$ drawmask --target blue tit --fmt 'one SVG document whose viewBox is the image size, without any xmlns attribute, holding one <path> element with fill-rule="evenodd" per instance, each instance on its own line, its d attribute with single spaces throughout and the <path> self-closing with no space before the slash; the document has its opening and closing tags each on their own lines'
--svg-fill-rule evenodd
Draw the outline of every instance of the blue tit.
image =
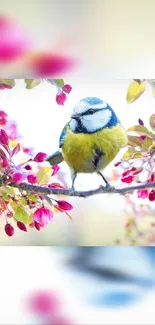
<svg viewBox="0 0 155 325">
<path fill-rule="evenodd" d="M 116 156 L 122 147 L 124 147 L 127 143 L 127 135 L 125 130 L 122 126 L 114 111 L 107 103 L 100 99 L 95 97 L 88 97 L 83 99 L 82 99 L 74 106 L 73 113 L 69 122 L 64 127 L 60 136 L 59 143 L 59 150 L 55 153 L 45 159 L 53 166 L 60 163 L 64 160 L 68 165 L 70 167 L 72 180 L 72 191 L 74 191 L 74 183 L 78 173 L 93 173 L 95 172 L 102 177 L 107 187 L 111 187 L 109 183 L 101 172 Z"/>
</svg>

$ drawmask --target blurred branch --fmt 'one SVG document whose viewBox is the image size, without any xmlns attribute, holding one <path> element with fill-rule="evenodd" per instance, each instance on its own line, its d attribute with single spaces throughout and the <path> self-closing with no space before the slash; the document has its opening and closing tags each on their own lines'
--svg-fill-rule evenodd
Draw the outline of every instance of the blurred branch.
<svg viewBox="0 0 155 325">
<path fill-rule="evenodd" d="M 56 188 L 58 189 L 53 188 L 45 187 L 38 186 L 25 183 L 17 184 L 12 183 L 8 184 L 9 186 L 21 189 L 26 191 L 40 193 L 40 194 L 49 195 L 53 194 L 56 195 L 64 195 L 72 197 L 87 197 L 99 194 L 112 193 L 125 195 L 125 194 L 133 192 L 135 190 L 145 189 L 150 188 L 155 188 L 155 182 L 151 182 L 153 183 L 149 183 L 138 185 L 127 187 L 121 188 L 109 187 L 100 186 L 99 188 L 91 190 L 85 191 L 78 191 L 72 192 L 71 190 L 67 189 L 62 189 Z"/>
</svg>

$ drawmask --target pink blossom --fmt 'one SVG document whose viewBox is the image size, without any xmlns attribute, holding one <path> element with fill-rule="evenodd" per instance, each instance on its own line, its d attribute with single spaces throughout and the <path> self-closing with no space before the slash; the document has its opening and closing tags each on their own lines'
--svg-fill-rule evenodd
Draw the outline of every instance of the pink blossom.
<svg viewBox="0 0 155 325">
<path fill-rule="evenodd" d="M 148 197 L 148 190 L 144 190 L 146 189 L 142 190 L 138 190 L 137 193 L 138 198 L 140 198 L 144 199 Z"/>
<path fill-rule="evenodd" d="M 14 235 L 14 229 L 12 225 L 8 223 L 4 226 L 6 227 L 4 228 L 7 235 L 10 237 Z"/>
<path fill-rule="evenodd" d="M 34 213 L 33 216 L 33 220 L 37 222 L 43 227 L 47 225 L 52 222 L 53 218 L 53 212 L 47 208 L 43 207 L 42 208 L 38 208 Z"/>
<path fill-rule="evenodd" d="M 7 113 L 3 112 L 5 111 L 0 110 L 0 118 L 7 118 L 8 117 Z"/>
<path fill-rule="evenodd" d="M 134 177 L 132 176 L 128 176 L 121 179 L 121 181 L 125 183 L 131 183 L 132 182 Z"/>
<path fill-rule="evenodd" d="M 27 232 L 27 229 L 24 223 L 23 222 L 17 221 L 17 227 L 21 230 L 25 232 Z"/>
<path fill-rule="evenodd" d="M 72 88 L 70 85 L 66 84 L 67 85 L 64 85 L 62 89 L 63 91 L 64 92 L 68 94 L 71 92 Z"/>
<path fill-rule="evenodd" d="M 38 183 L 37 182 L 37 177 L 34 175 L 28 175 L 27 178 L 28 182 L 32 184 Z"/>
<path fill-rule="evenodd" d="M 72 210 L 73 208 L 73 206 L 66 201 L 62 200 L 58 200 L 60 201 L 57 201 L 58 207 L 63 210 Z"/>
<path fill-rule="evenodd" d="M 152 191 L 150 192 L 148 197 L 150 201 L 155 201 L 155 191 L 154 190 L 150 190 Z"/>
<path fill-rule="evenodd" d="M 38 162 L 42 162 L 46 159 L 47 155 L 46 153 L 40 152 L 34 157 L 34 161 Z"/>
<path fill-rule="evenodd" d="M 60 167 L 57 165 L 53 166 L 52 165 L 52 170 L 53 170 L 52 175 L 53 177 L 56 173 L 57 175 L 58 170 L 59 172 Z"/>
<path fill-rule="evenodd" d="M 23 176 L 21 172 L 15 172 L 13 175 L 12 180 L 14 183 L 19 184 L 23 181 Z"/>
<path fill-rule="evenodd" d="M 59 95 L 59 92 L 56 96 L 56 101 L 58 105 L 64 105 L 65 100 L 66 102 L 67 97 L 65 93 L 61 92 Z"/>
<path fill-rule="evenodd" d="M 0 143 L 4 145 L 8 145 L 9 141 L 9 139 L 7 133 L 6 134 L 5 130 L 1 129 L 0 132 Z"/>
<path fill-rule="evenodd" d="M 35 221 L 34 224 L 34 226 L 39 232 L 40 230 L 41 225 L 37 222 Z"/>
<path fill-rule="evenodd" d="M 9 161 L 7 159 L 3 159 L 2 162 L 2 167 L 5 168 L 9 166 Z"/>
</svg>

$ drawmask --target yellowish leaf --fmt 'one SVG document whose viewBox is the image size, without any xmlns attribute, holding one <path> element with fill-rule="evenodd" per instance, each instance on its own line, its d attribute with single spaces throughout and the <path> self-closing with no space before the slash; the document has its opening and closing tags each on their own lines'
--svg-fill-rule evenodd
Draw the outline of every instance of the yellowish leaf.
<svg viewBox="0 0 155 325">
<path fill-rule="evenodd" d="M 150 146 L 152 146 L 153 141 L 152 140 L 152 139 L 146 137 L 145 141 L 144 139 L 141 147 L 142 149 L 147 151 Z"/>
<path fill-rule="evenodd" d="M 39 185 L 43 185 L 48 184 L 51 178 L 51 176 L 52 172 L 51 167 L 42 167 L 38 172 L 36 175 L 38 180 Z"/>
<path fill-rule="evenodd" d="M 154 132 L 155 130 L 155 114 L 152 114 L 150 117 L 149 122 L 150 126 Z"/>
<path fill-rule="evenodd" d="M 18 189 L 4 185 L 0 187 L 0 193 L 4 193 L 10 195 L 15 195 L 18 191 Z"/>
<path fill-rule="evenodd" d="M 128 132 L 132 132 L 132 131 L 137 134 L 141 135 L 145 135 L 150 137 L 153 138 L 154 136 L 154 134 L 148 130 L 145 126 L 141 125 L 136 125 L 131 127 L 126 131 Z"/>
<path fill-rule="evenodd" d="M 26 87 L 26 89 L 31 89 L 35 87 L 40 84 L 41 80 L 39 79 L 25 79 Z"/>
<path fill-rule="evenodd" d="M 139 137 L 128 135 L 128 142 L 132 142 L 134 147 L 136 146 L 141 147 L 143 140 Z"/>
<path fill-rule="evenodd" d="M 140 82 L 134 81 L 129 85 L 127 92 L 127 94 L 126 99 L 128 104 L 132 103 L 133 102 L 139 98 L 144 92 L 146 88 L 146 85 L 144 81 Z"/>
</svg>

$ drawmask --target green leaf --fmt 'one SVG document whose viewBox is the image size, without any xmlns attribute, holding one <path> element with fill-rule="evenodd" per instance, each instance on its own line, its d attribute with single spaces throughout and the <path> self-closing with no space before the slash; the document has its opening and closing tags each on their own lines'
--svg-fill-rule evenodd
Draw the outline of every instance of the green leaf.
<svg viewBox="0 0 155 325">
<path fill-rule="evenodd" d="M 0 84 L 3 84 L 8 85 L 14 87 L 15 85 L 15 80 L 13 79 L 0 79 Z"/>
<path fill-rule="evenodd" d="M 38 197 L 34 195 L 30 195 L 29 198 L 30 201 L 37 202 L 38 201 Z"/>
<path fill-rule="evenodd" d="M 145 135 L 151 137 L 151 138 L 155 136 L 153 133 L 148 130 L 145 126 L 141 125 L 136 125 L 131 127 L 127 130 L 128 132 L 133 131 L 139 134 L 140 135 Z"/>
<path fill-rule="evenodd" d="M 62 79 L 54 79 L 54 82 L 55 80 L 60 87 L 61 88 L 63 88 L 64 84 L 64 80 Z"/>
<path fill-rule="evenodd" d="M 38 180 L 39 185 L 44 185 L 48 183 L 50 181 L 51 177 L 52 171 L 51 167 L 42 167 L 38 172 L 36 175 Z"/>
<path fill-rule="evenodd" d="M 146 88 L 145 82 L 142 81 L 142 82 L 133 81 L 129 86 L 127 92 L 127 94 L 126 99 L 128 104 L 132 103 L 133 102 L 139 98 L 144 92 Z"/>
<path fill-rule="evenodd" d="M 141 158 L 142 157 L 142 153 L 140 152 L 136 152 L 133 154 L 133 158 Z"/>
<path fill-rule="evenodd" d="M 18 206 L 15 210 L 14 218 L 15 220 L 23 222 L 25 224 L 30 224 L 32 222 L 32 218 L 26 213 L 24 209 Z"/>
<path fill-rule="evenodd" d="M 2 197 L 4 201 L 9 201 L 10 200 L 8 195 L 5 193 L 4 194 L 3 192 Z"/>
<path fill-rule="evenodd" d="M 125 160 L 129 160 L 131 156 L 131 155 L 128 151 L 124 153 L 123 158 Z"/>
<path fill-rule="evenodd" d="M 150 146 L 151 146 L 153 142 L 152 139 L 148 138 L 146 138 L 146 139 L 142 141 L 142 146 L 141 147 L 142 149 L 147 151 Z"/>
<path fill-rule="evenodd" d="M 24 80 L 26 84 L 26 89 L 32 89 L 41 83 L 41 80 L 39 79 L 24 79 Z"/>
<path fill-rule="evenodd" d="M 51 84 L 56 85 L 57 85 L 61 88 L 63 88 L 64 84 L 64 80 L 62 79 L 47 79 Z"/>
</svg>

